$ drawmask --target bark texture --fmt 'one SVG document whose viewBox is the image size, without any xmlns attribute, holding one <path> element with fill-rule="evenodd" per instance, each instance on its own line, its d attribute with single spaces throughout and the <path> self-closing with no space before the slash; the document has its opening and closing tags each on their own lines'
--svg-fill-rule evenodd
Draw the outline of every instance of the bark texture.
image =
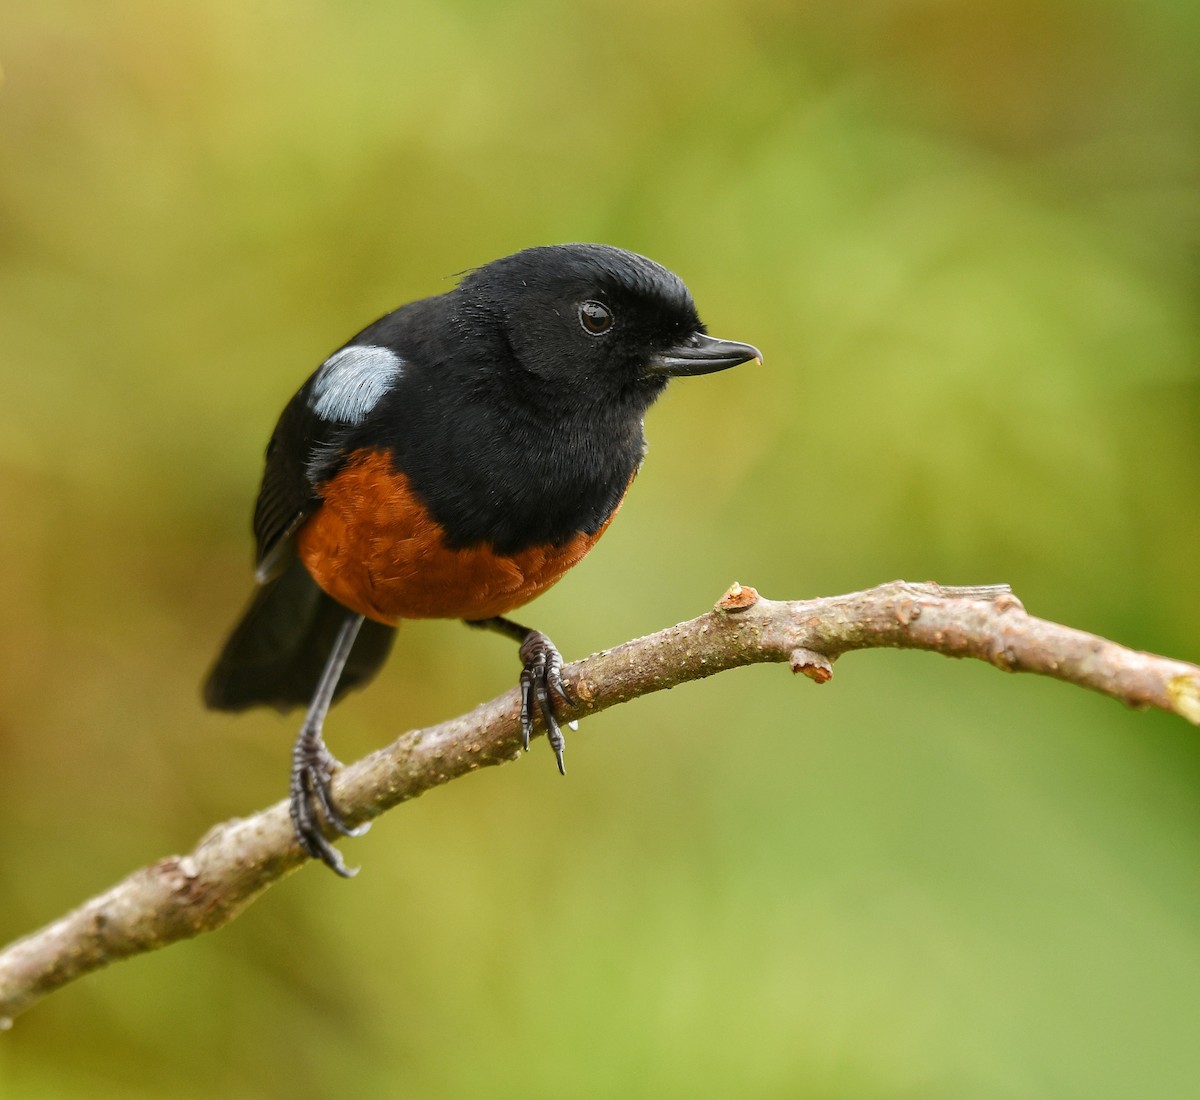
<svg viewBox="0 0 1200 1100">
<path fill-rule="evenodd" d="M 894 581 L 860 593 L 802 601 L 767 601 L 751 588 L 734 585 L 709 613 L 566 666 L 563 677 L 578 705 L 562 708 L 562 720 L 580 719 L 636 697 L 747 664 L 780 661 L 819 684 L 830 680 L 836 658 L 852 650 L 884 647 L 917 649 L 983 660 L 1005 671 L 1038 673 L 1104 693 L 1135 708 L 1159 707 L 1200 726 L 1200 666 L 1132 650 L 1089 633 L 1029 616 L 1005 585 L 957 588 Z M 155 949 L 224 925 L 274 883 L 307 860 L 294 839 L 285 801 L 249 817 L 227 821 L 212 828 L 189 855 L 167 857 L 139 870 L 61 918 L 0 950 L 0 1028 L 53 990 L 121 958 Z M 520 754 L 519 703 L 515 689 L 445 723 L 404 733 L 395 742 L 342 769 L 335 778 L 334 795 L 351 825 L 367 821 L 396 805 L 468 772 L 516 758 Z"/>
</svg>

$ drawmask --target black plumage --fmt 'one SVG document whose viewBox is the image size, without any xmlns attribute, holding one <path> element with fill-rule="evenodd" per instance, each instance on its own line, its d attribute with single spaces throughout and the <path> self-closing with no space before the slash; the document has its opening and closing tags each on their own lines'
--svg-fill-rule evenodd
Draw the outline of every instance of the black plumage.
<svg viewBox="0 0 1200 1100">
<path fill-rule="evenodd" d="M 239 709 L 259 703 L 285 708 L 313 701 L 295 753 L 292 815 L 304 847 L 341 872 L 345 869 L 319 829 L 318 815 L 341 828 L 327 791 L 332 762 L 319 731 L 331 699 L 368 681 L 387 658 L 398 619 L 443 614 L 481 621 L 524 642 L 522 729 L 527 743 L 535 712 L 543 717 L 562 768 L 562 737 L 554 717 L 553 697 L 568 698 L 560 677 L 561 659 L 545 636 L 498 617 L 541 592 L 587 552 L 615 512 L 645 454 L 643 416 L 672 376 L 708 373 L 759 357 L 753 346 L 709 338 L 685 284 L 671 272 L 642 256 L 599 244 L 532 248 L 471 271 L 452 291 L 401 307 L 365 328 L 323 363 L 286 406 L 270 440 L 253 522 L 259 587 L 208 676 L 204 700 L 218 709 Z"/>
</svg>

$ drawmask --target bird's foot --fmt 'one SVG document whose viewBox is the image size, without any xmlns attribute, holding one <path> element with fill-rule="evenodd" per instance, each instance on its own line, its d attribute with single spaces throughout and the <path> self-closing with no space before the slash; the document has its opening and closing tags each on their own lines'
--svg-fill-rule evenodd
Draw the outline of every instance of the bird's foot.
<svg viewBox="0 0 1200 1100">
<path fill-rule="evenodd" d="M 569 705 L 575 705 L 576 701 L 567 690 L 562 680 L 563 661 L 559 652 L 547 636 L 536 630 L 530 630 L 522 642 L 519 653 L 524 666 L 520 677 L 521 699 L 520 723 L 524 750 L 528 750 L 536 715 L 540 715 L 546 727 L 548 741 L 554 752 L 560 773 L 565 775 L 563 755 L 565 741 L 555 713 L 555 699 Z M 577 724 L 571 721 L 570 728 L 577 728 Z"/>
<path fill-rule="evenodd" d="M 306 723 L 297 739 L 293 752 L 290 788 L 290 815 L 296 836 L 302 848 L 314 859 L 318 859 L 340 876 L 349 878 L 357 874 L 358 869 L 346 866 L 338 850 L 325 838 L 321 819 L 339 834 L 351 837 L 363 835 L 369 828 L 369 822 L 352 828 L 332 800 L 331 779 L 340 764 L 327 749 L 319 730 Z"/>
</svg>

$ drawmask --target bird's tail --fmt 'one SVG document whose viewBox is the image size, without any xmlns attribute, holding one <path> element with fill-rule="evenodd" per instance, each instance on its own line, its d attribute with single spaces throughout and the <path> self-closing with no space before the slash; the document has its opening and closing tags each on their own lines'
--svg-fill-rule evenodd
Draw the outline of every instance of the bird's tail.
<svg viewBox="0 0 1200 1100">
<path fill-rule="evenodd" d="M 225 644 L 205 682 L 202 696 L 210 709 L 237 711 L 257 705 L 271 705 L 282 711 L 309 704 L 339 629 L 351 612 L 320 590 L 299 560 L 294 558 L 279 575 L 259 588 Z M 363 624 L 338 684 L 334 699 L 372 679 L 386 659 L 394 640 L 395 628 L 366 619 Z"/>
</svg>

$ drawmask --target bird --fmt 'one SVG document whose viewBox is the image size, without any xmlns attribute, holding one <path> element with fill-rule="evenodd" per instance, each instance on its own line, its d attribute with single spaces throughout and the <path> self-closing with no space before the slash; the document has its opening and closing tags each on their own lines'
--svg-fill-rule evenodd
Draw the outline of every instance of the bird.
<svg viewBox="0 0 1200 1100">
<path fill-rule="evenodd" d="M 292 753 L 288 811 L 303 852 L 345 878 L 355 874 L 324 833 L 357 836 L 332 798 L 331 783 L 339 764 L 324 742 L 323 727 L 332 703 L 374 678 L 389 654 L 400 621 L 431 618 L 459 619 L 518 642 L 521 734 L 525 751 L 539 717 L 563 775 L 565 741 L 555 709 L 575 702 L 562 678 L 563 657 L 547 636 L 506 616 L 552 586 L 590 551 L 615 516 L 645 456 L 644 415 L 672 378 L 708 374 L 763 358 L 755 346 L 710 336 L 682 279 L 653 260 L 615 246 L 583 243 L 534 246 L 469 270 L 451 290 L 405 304 L 367 326 L 319 365 L 284 407 L 270 438 L 252 524 L 256 545 L 255 592 L 215 660 L 202 689 L 207 707 L 223 711 L 307 707 Z"/>
</svg>

